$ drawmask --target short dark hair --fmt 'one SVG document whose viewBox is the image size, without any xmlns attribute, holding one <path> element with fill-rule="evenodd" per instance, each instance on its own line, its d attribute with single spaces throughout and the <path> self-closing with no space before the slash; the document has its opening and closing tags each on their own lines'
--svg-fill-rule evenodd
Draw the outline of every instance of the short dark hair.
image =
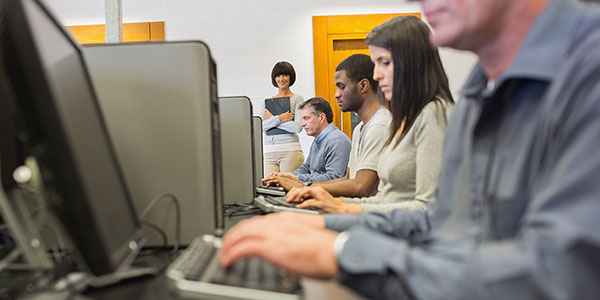
<svg viewBox="0 0 600 300">
<path fill-rule="evenodd" d="M 345 71 L 347 77 L 356 83 L 364 79 L 368 79 L 371 86 L 373 92 L 377 93 L 378 82 L 373 79 L 374 65 L 369 56 L 364 54 L 353 54 L 345 59 L 337 65 L 336 71 Z"/>
<path fill-rule="evenodd" d="M 272 70 L 271 75 L 272 83 L 274 87 L 278 87 L 277 83 L 275 79 L 277 76 L 284 75 L 289 75 L 290 77 L 290 82 L 289 86 L 292 86 L 295 82 L 296 78 L 296 74 L 294 69 L 293 67 L 289 62 L 285 61 L 281 61 L 277 63 L 276 63 Z"/>
<path fill-rule="evenodd" d="M 390 110 L 392 114 L 392 123 L 390 127 L 390 135 L 383 147 L 389 146 L 396 135 L 401 136 L 396 141 L 395 147 L 411 128 L 418 116 L 426 105 L 432 102 L 454 102 L 449 87 L 448 80 L 441 62 L 437 47 L 431 44 L 429 37 L 431 33 L 427 25 L 416 16 L 399 16 L 373 28 L 364 41 L 369 45 L 380 47 L 390 51 L 394 67 L 392 95 Z M 440 104 L 441 110 L 445 112 L 444 106 Z M 445 113 L 441 113 L 446 123 Z"/>
<path fill-rule="evenodd" d="M 330 105 L 328 101 L 320 97 L 314 97 L 307 100 L 300 105 L 298 109 L 304 109 L 305 107 L 309 107 L 314 115 L 318 116 L 322 113 L 324 113 L 326 117 L 328 123 L 333 123 L 333 113 Z"/>
</svg>

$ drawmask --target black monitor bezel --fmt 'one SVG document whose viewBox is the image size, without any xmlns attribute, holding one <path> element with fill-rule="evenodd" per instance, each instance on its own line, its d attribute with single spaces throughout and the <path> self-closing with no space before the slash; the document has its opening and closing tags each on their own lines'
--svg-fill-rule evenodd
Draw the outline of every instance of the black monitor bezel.
<svg viewBox="0 0 600 300">
<path fill-rule="evenodd" d="M 26 109 L 31 116 L 27 121 L 34 123 L 33 127 L 40 129 L 40 138 L 45 140 L 46 144 L 37 144 L 34 148 L 26 149 L 28 155 L 36 156 L 46 188 L 56 188 L 61 198 L 47 198 L 48 203 L 60 218 L 84 260 L 89 271 L 96 275 L 102 275 L 118 271 L 128 266 L 140 250 L 144 242 L 139 220 L 136 214 L 110 139 L 105 124 L 93 86 L 79 46 L 45 6 L 38 0 L 25 0 L 35 2 L 73 47 L 81 64 L 90 95 L 99 117 L 102 132 L 108 145 L 111 157 L 123 191 L 136 228 L 131 238 L 110 253 L 96 235 L 82 228 L 99 233 L 99 224 L 95 222 L 94 213 L 88 202 L 79 200 L 86 198 L 74 159 L 56 108 L 57 103 L 44 72 L 44 68 L 35 44 L 35 39 L 27 17 L 23 1 L 15 0 L 4 0 L 0 5 L 0 18 L 6 23 L 2 25 L 3 33 L 10 41 L 15 51 L 16 64 L 23 68 L 21 75 L 27 79 L 27 101 L 16 103 L 21 112 Z M 11 184 L 7 176 L 7 170 L 3 170 L 3 185 L 5 189 L 15 188 L 16 184 Z M 6 66 L 2 66 L 4 72 L 10 72 Z M 4 136 L 2 142 L 9 137 Z"/>
</svg>

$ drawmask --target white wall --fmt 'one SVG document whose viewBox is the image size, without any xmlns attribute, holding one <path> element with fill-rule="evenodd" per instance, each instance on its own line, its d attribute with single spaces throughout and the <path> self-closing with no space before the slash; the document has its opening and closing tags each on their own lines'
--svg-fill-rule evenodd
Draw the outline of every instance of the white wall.
<svg viewBox="0 0 600 300">
<path fill-rule="evenodd" d="M 325 15 L 418 12 L 422 11 L 418 3 L 399 0 L 306 0 L 299 1 L 283 0 L 223 0 L 217 1 L 195 0 L 123 0 L 123 22 L 165 21 L 165 35 L 167 40 L 203 40 L 208 44 L 217 63 L 218 73 L 219 95 L 247 95 L 253 100 L 255 115 L 262 111 L 262 99 L 276 94 L 276 89 L 270 84 L 270 71 L 276 61 L 287 60 L 293 64 L 297 73 L 297 80 L 292 90 L 306 98 L 314 96 L 314 78 L 312 32 L 312 16 Z M 104 0 L 45 0 L 65 25 L 99 24 L 104 23 Z M 457 94 L 475 61 L 473 54 L 442 48 L 441 55 L 448 74 L 452 91 Z M 308 154 L 309 139 L 303 138 L 303 147 Z"/>
</svg>

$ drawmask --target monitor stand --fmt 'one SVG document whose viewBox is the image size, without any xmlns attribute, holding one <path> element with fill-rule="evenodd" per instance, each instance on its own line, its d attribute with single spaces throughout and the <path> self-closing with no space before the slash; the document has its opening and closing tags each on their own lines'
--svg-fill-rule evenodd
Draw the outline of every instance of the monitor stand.
<svg viewBox="0 0 600 300">
<path fill-rule="evenodd" d="M 21 255 L 23 263 L 22 265 L 13 265 L 19 269 L 45 271 L 54 268 L 54 263 L 49 259 L 47 250 L 42 241 L 39 235 L 39 228 L 35 228 L 35 223 L 24 201 L 26 191 L 22 188 L 15 188 L 7 192 L 0 186 L 0 212 L 11 236 L 15 242 L 15 246 L 11 253 L 7 254 L 7 256 L 13 255 L 14 261 Z M 0 265 L 0 270 L 6 268 L 10 268 L 11 265 L 8 258 L 5 266 Z M 28 168 L 23 166 L 18 168 Z"/>
<path fill-rule="evenodd" d="M 124 280 L 146 276 L 153 276 L 159 274 L 160 269 L 150 266 L 141 267 L 131 266 L 129 268 L 100 276 L 95 276 L 86 272 L 73 272 L 68 274 L 54 285 L 54 290 L 62 290 L 67 287 L 69 287 L 80 292 L 83 291 L 89 287 L 100 288 L 115 284 Z"/>
<path fill-rule="evenodd" d="M 31 168 L 24 166 L 20 166 L 13 172 L 13 178 L 20 184 L 6 192 L 0 185 L 0 213 L 10 235 L 14 242 L 14 248 L 0 260 L 0 270 L 11 270 L 47 273 L 55 268 L 55 264 L 49 257 L 49 253 L 39 233 L 41 224 L 32 217 L 32 211 L 24 199 L 30 198 L 32 193 L 34 197 L 39 197 L 40 208 L 47 206 L 42 195 L 32 189 L 28 188 L 31 179 L 32 169 L 38 170 L 35 166 Z M 72 290 L 82 291 L 89 287 L 101 287 L 113 284 L 129 278 L 158 274 L 161 268 L 154 266 L 131 266 L 113 273 L 100 276 L 96 276 L 87 272 L 78 272 L 70 273 L 57 282 L 53 284 L 51 289 L 47 291 L 37 292 L 27 295 L 27 299 L 70 299 Z"/>
<path fill-rule="evenodd" d="M 54 268 L 54 263 L 49 257 L 49 253 L 41 238 L 39 225 L 31 214 L 33 212 L 27 207 L 25 199 L 32 196 L 30 191 L 19 185 L 6 191 L 0 185 L 0 213 L 6 227 L 8 235 L 13 241 L 11 249 L 0 260 L 0 272 L 9 272 L 4 275 L 9 277 L 7 284 L 4 288 L 17 292 L 24 287 L 22 277 L 31 278 L 27 280 L 29 286 L 43 286 L 51 279 L 51 272 Z M 44 206 L 46 206 L 40 195 L 33 194 L 34 197 L 40 197 L 40 203 Z M 46 297 L 43 299 L 55 299 L 50 297 Z"/>
</svg>

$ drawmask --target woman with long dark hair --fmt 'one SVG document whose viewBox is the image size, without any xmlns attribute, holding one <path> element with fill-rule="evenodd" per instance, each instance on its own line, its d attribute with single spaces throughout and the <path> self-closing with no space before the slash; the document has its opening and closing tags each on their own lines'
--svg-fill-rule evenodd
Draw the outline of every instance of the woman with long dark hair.
<svg viewBox="0 0 600 300">
<path fill-rule="evenodd" d="M 390 20 L 374 28 L 366 38 L 372 60 L 375 64 L 374 75 L 386 100 L 390 101 L 390 110 L 393 117 L 388 138 L 381 151 L 377 170 L 380 180 L 379 191 L 375 196 L 362 198 L 335 198 L 323 189 L 317 186 L 289 193 L 288 202 L 302 202 L 299 207 L 318 207 L 328 212 L 343 213 L 358 213 L 370 211 L 385 211 L 397 208 L 405 208 L 415 210 L 425 210 L 428 203 L 434 199 L 443 153 L 443 139 L 448 117 L 453 105 L 453 99 L 448 86 L 448 80 L 442 65 L 437 48 L 429 40 L 430 31 L 426 24 L 415 16 L 401 16 Z"/>
</svg>

